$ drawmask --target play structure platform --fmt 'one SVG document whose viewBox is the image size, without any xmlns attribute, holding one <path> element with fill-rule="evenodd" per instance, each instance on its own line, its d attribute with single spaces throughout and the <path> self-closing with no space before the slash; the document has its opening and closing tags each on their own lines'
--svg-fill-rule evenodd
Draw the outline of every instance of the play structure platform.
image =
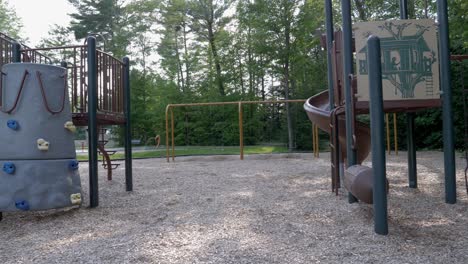
<svg viewBox="0 0 468 264">
<path fill-rule="evenodd" d="M 98 186 L 98 154 L 103 156 L 103 167 L 107 169 L 108 179 L 112 179 L 112 172 L 118 165 L 111 163 L 110 154 L 104 147 L 106 142 L 99 140 L 99 134 L 106 130 L 105 126 L 115 125 L 124 127 L 125 134 L 124 138 L 125 156 L 125 171 L 126 191 L 132 191 L 133 187 L 132 174 L 131 149 L 130 97 L 130 83 L 129 76 L 130 60 L 126 57 L 121 60 L 98 48 L 94 37 L 88 37 L 83 45 L 56 47 L 39 48 L 33 49 L 0 32 L 0 70 L 5 65 L 12 63 L 46 64 L 60 66 L 64 69 L 65 84 L 69 98 L 69 106 L 71 110 L 71 117 L 73 125 L 87 127 L 88 135 L 90 192 L 89 190 L 90 207 L 95 207 L 99 205 Z"/>
</svg>

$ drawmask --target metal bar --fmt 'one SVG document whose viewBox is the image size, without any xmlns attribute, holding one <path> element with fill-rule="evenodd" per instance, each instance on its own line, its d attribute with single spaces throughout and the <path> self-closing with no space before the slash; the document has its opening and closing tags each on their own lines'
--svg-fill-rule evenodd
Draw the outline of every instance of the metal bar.
<svg viewBox="0 0 468 264">
<path fill-rule="evenodd" d="M 53 47 L 37 48 L 31 49 L 33 48 L 26 48 L 22 50 L 29 52 L 33 51 L 47 51 L 51 50 L 66 49 L 79 48 L 83 47 L 87 47 L 87 45 L 72 45 L 68 46 L 61 46 Z"/>
<path fill-rule="evenodd" d="M 172 132 L 171 130 L 172 138 L 172 160 L 174 161 L 175 157 L 174 152 L 175 152 L 174 148 L 174 119 L 173 108 L 179 107 L 196 106 L 213 106 L 228 105 L 251 104 L 265 104 L 288 103 L 304 103 L 307 99 L 292 99 L 288 100 L 280 100 L 258 101 L 239 101 L 221 102 L 199 103 L 172 104 L 168 104 L 166 107 L 166 154 L 167 162 L 169 162 L 169 130 L 168 119 L 169 121 L 168 114 L 171 110 L 171 122 Z"/>
<path fill-rule="evenodd" d="M 166 128 L 166 159 L 168 163 L 169 161 L 169 128 L 168 117 L 168 113 L 171 107 L 171 105 L 167 105 L 166 108 L 165 116 Z"/>
<path fill-rule="evenodd" d="M 415 129 L 414 125 L 415 123 L 414 121 L 415 117 L 414 113 L 407 113 L 407 138 L 408 164 L 408 168 L 409 188 L 417 188 L 417 175 L 416 154 L 415 137 L 414 133 Z M 408 19 L 408 5 L 407 0 L 400 0 L 400 19 Z"/>
<path fill-rule="evenodd" d="M 440 68 L 440 81 L 442 92 L 443 138 L 445 182 L 445 199 L 446 203 L 452 204 L 456 203 L 456 187 L 455 164 L 454 141 L 453 116 L 452 107 L 452 94 L 450 72 L 449 27 L 447 9 L 447 0 L 437 0 L 437 10 L 439 25 Z"/>
<path fill-rule="evenodd" d="M 400 18 L 403 19 L 408 19 L 408 5 L 407 0 L 400 0 Z"/>
<path fill-rule="evenodd" d="M 12 62 L 20 63 L 21 61 L 21 46 L 18 42 L 14 42 L 12 48 L 13 55 L 12 58 Z"/>
<path fill-rule="evenodd" d="M 237 101 L 219 102 L 199 103 L 193 103 L 175 104 L 171 104 L 170 103 L 171 107 L 192 106 L 206 106 L 227 105 L 236 105 L 240 102 L 243 104 L 266 104 L 285 103 L 304 102 L 307 100 L 305 99 L 292 99 L 288 100 L 279 100 L 259 101 Z"/>
<path fill-rule="evenodd" d="M 414 137 L 415 127 L 415 118 L 414 113 L 407 113 L 407 134 L 408 168 L 408 173 L 409 187 L 412 188 L 417 188 L 417 175 L 416 154 L 416 150 Z"/>
<path fill-rule="evenodd" d="M 329 100 L 330 110 L 334 110 L 334 101 L 333 78 L 332 54 L 333 50 L 333 40 L 334 34 L 333 21 L 332 4 L 332 0 L 325 0 L 325 5 L 326 27 L 326 34 L 327 56 L 327 72 L 328 82 Z"/>
<path fill-rule="evenodd" d="M 132 161 L 132 151 L 131 140 L 132 136 L 131 131 L 131 98 L 130 75 L 130 62 L 128 57 L 123 57 L 124 67 L 124 74 L 123 78 L 124 82 L 124 87 L 125 109 L 125 167 L 125 171 L 126 191 L 132 191 L 133 189 Z"/>
<path fill-rule="evenodd" d="M 387 112 L 385 115 L 386 131 L 386 137 L 387 149 L 389 156 L 391 151 L 390 142 L 390 137 L 389 120 L 389 115 Z"/>
<path fill-rule="evenodd" d="M 317 159 L 320 155 L 320 140 L 318 126 L 319 125 L 315 125 L 315 148 L 317 151 Z"/>
<path fill-rule="evenodd" d="M 376 234 L 388 235 L 387 203 L 386 170 L 384 140 L 384 116 L 383 107 L 382 84 L 380 39 L 375 36 L 370 36 L 367 42 L 368 49 L 369 73 L 370 101 L 371 132 L 372 152 L 372 162 L 373 180 L 374 184 L 373 189 L 374 227 Z"/>
<path fill-rule="evenodd" d="M 244 148 L 243 131 L 243 115 L 242 102 L 238 102 L 239 120 L 239 126 L 240 150 L 240 160 L 243 160 L 244 158 Z"/>
<path fill-rule="evenodd" d="M 396 113 L 393 113 L 393 120 L 394 136 L 394 147 L 395 155 L 398 155 L 398 140 L 397 123 L 397 118 Z"/>
<path fill-rule="evenodd" d="M 97 82 L 96 69 L 97 71 L 96 62 L 96 42 L 94 37 L 88 37 L 87 42 L 87 53 L 88 75 L 88 116 L 89 118 L 88 123 L 89 147 L 88 151 L 89 159 L 89 177 L 90 207 L 93 208 L 99 205 L 98 173 L 98 168 L 97 143 L 98 139 L 97 130 Z"/>
<path fill-rule="evenodd" d="M 341 0 L 343 28 L 343 79 L 344 83 L 343 85 L 345 92 L 345 105 L 346 119 L 345 118 L 346 135 L 347 167 L 357 164 L 356 151 L 353 147 L 353 121 L 351 116 L 353 111 L 352 98 L 353 94 L 350 77 L 353 73 L 353 65 L 352 42 L 351 6 L 350 0 Z M 351 193 L 348 193 L 348 200 L 350 204 L 358 201 Z"/>
<path fill-rule="evenodd" d="M 314 124 L 312 124 L 312 148 L 314 156 L 315 158 L 315 133 Z"/>
<path fill-rule="evenodd" d="M 173 108 L 169 109 L 171 110 L 171 137 L 172 143 L 171 141 L 172 145 L 172 161 L 176 160 L 175 159 L 175 147 L 174 130 L 174 117 Z"/>
</svg>

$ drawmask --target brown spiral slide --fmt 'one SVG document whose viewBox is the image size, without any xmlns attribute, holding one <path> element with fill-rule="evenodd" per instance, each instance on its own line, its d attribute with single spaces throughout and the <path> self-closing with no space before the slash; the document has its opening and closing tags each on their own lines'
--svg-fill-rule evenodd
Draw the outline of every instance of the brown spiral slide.
<svg viewBox="0 0 468 264">
<path fill-rule="evenodd" d="M 317 125 L 322 130 L 328 133 L 332 130 L 330 126 L 332 119 L 329 103 L 329 96 L 328 91 L 324 91 L 308 99 L 304 104 L 304 108 L 311 122 Z M 359 165 L 366 159 L 369 154 L 371 145 L 370 136 L 370 130 L 368 125 L 362 122 L 356 121 L 356 142 L 355 146 L 357 150 L 357 158 Z M 340 148 L 342 153 L 343 160 L 346 159 L 346 138 L 345 117 L 344 114 L 338 117 L 338 124 Z"/>
<path fill-rule="evenodd" d="M 344 177 L 344 186 L 360 200 L 370 204 L 373 202 L 372 195 L 373 180 L 371 168 L 358 165 L 354 165 L 346 169 Z M 328 91 L 324 91 L 308 99 L 304 104 L 304 108 L 311 122 L 317 125 L 322 130 L 330 134 L 332 130 L 331 126 L 332 122 L 333 114 L 330 110 L 329 103 L 329 96 Z M 360 164 L 366 159 L 370 152 L 371 144 L 370 130 L 368 125 L 362 122 L 356 121 L 355 126 L 355 142 L 354 146 L 357 151 L 357 162 Z M 338 124 L 339 142 L 341 153 L 341 158 L 340 163 L 344 163 L 346 159 L 346 135 L 345 118 L 344 113 L 338 115 Z"/>
</svg>

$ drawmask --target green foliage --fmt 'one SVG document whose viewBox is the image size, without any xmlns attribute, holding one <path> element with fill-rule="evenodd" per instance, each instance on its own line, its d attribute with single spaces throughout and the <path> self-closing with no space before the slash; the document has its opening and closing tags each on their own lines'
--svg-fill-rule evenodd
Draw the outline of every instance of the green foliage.
<svg viewBox="0 0 468 264">
<path fill-rule="evenodd" d="M 227 101 L 247 101 L 293 99 L 305 99 L 327 88 L 326 67 L 326 52 L 320 47 L 319 38 L 324 31 L 324 0 L 318 0 L 140 0 L 129 1 L 119 0 L 67 0 L 77 8 L 77 12 L 71 15 L 72 21 L 70 25 L 57 25 L 51 29 L 49 38 L 43 40 L 43 46 L 60 46 L 72 43 L 71 34 L 80 42 L 90 34 L 96 34 L 98 43 L 112 53 L 118 58 L 130 54 L 132 59 L 131 86 L 133 137 L 148 142 L 154 141 L 154 135 L 160 135 L 164 144 L 166 127 L 165 112 L 167 104 Z M 246 145 L 263 144 L 288 144 L 298 149 L 311 149 L 311 125 L 305 114 L 301 103 L 288 105 L 244 105 L 244 141 Z M 238 105 L 227 106 L 189 107 L 174 109 L 176 145 L 181 146 L 234 146 L 239 144 Z M 416 124 L 418 148 L 442 148 L 442 130 L 441 109 L 417 112 Z M 452 54 L 467 54 L 468 43 L 467 18 L 468 4 L 463 0 L 449 1 L 449 17 Z M 352 0 L 354 21 L 399 19 L 399 1 L 380 0 Z M 452 86 L 454 90 L 454 117 L 457 148 L 462 148 L 464 135 L 463 97 L 461 91 L 461 66 L 453 62 L 452 73 Z M 16 38 L 22 25 L 14 12 L 6 5 L 4 0 L 0 0 L 0 27 Z M 409 0 L 409 18 L 436 18 L 436 1 L 418 0 Z M 406 119 L 404 114 L 398 114 L 399 146 L 405 149 Z M 340 29 L 341 13 L 341 1 L 332 0 L 335 28 Z M 66 60 L 67 54 L 60 54 Z M 466 62 L 463 67 L 466 76 Z"/>
<path fill-rule="evenodd" d="M 1 32 L 17 40 L 24 40 L 20 35 L 23 25 L 21 20 L 18 16 L 13 8 L 9 6 L 8 2 L 4 0 L 0 0 L 0 26 Z"/>
</svg>

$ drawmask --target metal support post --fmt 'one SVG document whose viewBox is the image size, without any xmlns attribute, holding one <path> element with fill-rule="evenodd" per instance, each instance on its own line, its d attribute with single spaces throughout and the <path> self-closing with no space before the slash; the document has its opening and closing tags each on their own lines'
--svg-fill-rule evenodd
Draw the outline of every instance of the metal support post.
<svg viewBox="0 0 468 264">
<path fill-rule="evenodd" d="M 123 84 L 124 84 L 125 116 L 125 137 L 124 141 L 125 147 L 125 173 L 126 191 L 133 191 L 132 163 L 132 149 L 131 140 L 132 136 L 131 131 L 131 111 L 130 78 L 130 64 L 128 56 L 123 58 L 124 67 Z"/>
<path fill-rule="evenodd" d="M 239 102 L 238 104 L 239 122 L 239 132 L 240 156 L 240 160 L 243 160 L 244 158 L 244 148 L 243 129 L 243 115 L 242 102 Z"/>
<path fill-rule="evenodd" d="M 414 130 L 415 126 L 414 122 L 415 118 L 414 113 L 407 113 L 407 140 L 408 162 L 408 171 L 409 187 L 412 188 L 417 188 L 417 176 L 416 155 L 416 151 L 414 139 L 414 135 L 415 131 Z"/>
<path fill-rule="evenodd" d="M 437 0 L 437 9 L 439 25 L 440 72 L 440 81 L 442 93 L 443 127 L 444 170 L 445 174 L 445 199 L 446 203 L 452 204 L 456 203 L 456 187 L 455 164 L 454 137 L 452 103 L 452 94 L 450 74 L 450 61 L 448 17 L 447 10 L 447 0 Z"/>
<path fill-rule="evenodd" d="M 407 140 L 408 162 L 408 168 L 409 188 L 417 188 L 417 172 L 416 155 L 415 138 L 414 140 L 415 123 L 414 121 L 415 117 L 414 113 L 407 113 Z M 408 19 L 408 0 L 400 0 L 400 19 Z"/>
<path fill-rule="evenodd" d="M 21 46 L 18 42 L 14 42 L 13 44 L 12 57 L 12 62 L 16 63 L 20 63 L 21 61 Z"/>
<path fill-rule="evenodd" d="M 383 100 L 382 91 L 381 53 L 380 48 L 380 39 L 375 36 L 370 36 L 367 42 L 368 49 L 369 73 L 370 101 L 371 134 L 372 150 L 372 164 L 373 180 L 374 184 L 373 189 L 374 227 L 376 234 L 388 235 L 387 202 L 386 175 L 385 150 Z"/>
<path fill-rule="evenodd" d="M 334 96 L 333 85 L 332 52 L 333 43 L 334 35 L 333 21 L 332 6 L 332 0 L 325 0 L 325 5 L 326 27 L 326 34 L 327 56 L 327 71 L 328 83 L 329 99 L 330 111 L 334 109 Z"/>
<path fill-rule="evenodd" d="M 341 3 L 342 8 L 343 34 L 343 76 L 345 96 L 345 112 L 346 118 L 345 122 L 346 126 L 346 140 L 347 162 L 348 167 L 357 164 L 356 151 L 353 147 L 353 138 L 352 123 L 353 121 L 351 117 L 353 105 L 352 104 L 352 96 L 354 96 L 352 89 L 350 75 L 354 74 L 353 73 L 353 65 L 352 42 L 352 35 L 351 12 L 351 4 L 349 0 L 342 0 Z M 357 198 L 350 193 L 348 193 L 348 201 L 351 203 L 357 202 Z"/>
<path fill-rule="evenodd" d="M 89 141 L 88 145 L 89 147 L 88 151 L 89 159 L 89 182 L 90 204 L 91 208 L 97 207 L 99 204 L 98 173 L 98 167 L 97 144 L 98 140 L 97 129 L 97 80 L 96 49 L 96 41 L 94 37 L 87 37 L 87 53 L 88 75 L 88 129 Z"/>
</svg>

